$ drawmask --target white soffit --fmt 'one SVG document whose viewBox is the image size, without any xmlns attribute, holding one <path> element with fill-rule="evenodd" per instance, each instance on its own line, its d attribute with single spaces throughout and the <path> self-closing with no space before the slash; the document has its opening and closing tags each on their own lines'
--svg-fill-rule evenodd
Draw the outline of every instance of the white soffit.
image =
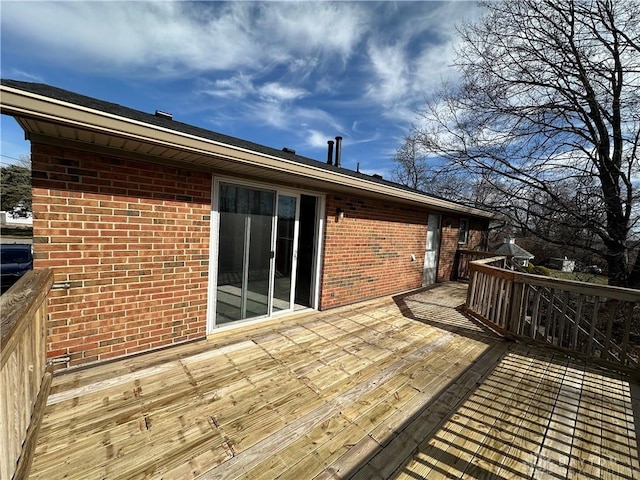
<svg viewBox="0 0 640 480">
<path fill-rule="evenodd" d="M 151 124 L 40 95 L 1 84 L 0 112 L 16 117 L 21 125 L 27 132 L 156 156 L 199 165 L 220 168 L 220 160 L 226 160 L 253 170 L 257 167 L 276 173 L 301 177 L 300 181 L 307 178 L 313 185 L 326 184 L 329 189 L 341 191 L 354 189 L 377 196 L 390 197 L 403 203 L 418 204 L 438 210 L 453 212 L 491 219 L 496 217 L 492 213 L 433 197 L 420 193 L 327 169 L 251 150 Z"/>
</svg>

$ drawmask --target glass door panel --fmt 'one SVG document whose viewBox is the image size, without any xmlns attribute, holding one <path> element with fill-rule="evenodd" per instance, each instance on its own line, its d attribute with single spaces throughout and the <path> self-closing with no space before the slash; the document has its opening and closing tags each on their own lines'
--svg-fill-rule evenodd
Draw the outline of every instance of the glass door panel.
<svg viewBox="0 0 640 480">
<path fill-rule="evenodd" d="M 275 259 L 275 268 L 273 300 L 273 311 L 288 310 L 292 308 L 292 286 L 296 283 L 294 278 L 296 255 L 295 256 L 296 246 L 295 240 L 296 234 L 297 197 L 284 195 L 279 195 L 277 209 L 277 221 Z"/>
<path fill-rule="evenodd" d="M 269 314 L 269 298 L 271 263 L 271 247 L 275 196 L 275 192 L 222 183 L 219 190 L 219 236 L 218 269 L 216 304 L 216 325 Z"/>
</svg>

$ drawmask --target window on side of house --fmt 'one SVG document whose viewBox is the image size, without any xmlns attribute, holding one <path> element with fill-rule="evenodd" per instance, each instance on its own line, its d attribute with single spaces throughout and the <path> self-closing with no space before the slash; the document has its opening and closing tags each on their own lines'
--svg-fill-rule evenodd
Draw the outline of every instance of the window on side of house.
<svg viewBox="0 0 640 480">
<path fill-rule="evenodd" d="M 460 219 L 459 230 L 458 244 L 466 244 L 468 240 L 469 230 L 469 220 L 465 218 L 461 218 L 463 219 Z"/>
</svg>

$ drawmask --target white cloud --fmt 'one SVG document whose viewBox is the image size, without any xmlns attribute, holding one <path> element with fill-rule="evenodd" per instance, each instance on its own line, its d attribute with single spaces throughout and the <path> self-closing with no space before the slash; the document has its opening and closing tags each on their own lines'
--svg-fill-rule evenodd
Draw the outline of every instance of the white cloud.
<svg viewBox="0 0 640 480">
<path fill-rule="evenodd" d="M 270 82 L 260 86 L 259 91 L 261 97 L 268 101 L 283 102 L 294 100 L 304 96 L 307 94 L 306 90 L 299 88 L 285 86 L 277 82 Z"/>
<path fill-rule="evenodd" d="M 231 98 L 244 98 L 248 95 L 255 92 L 255 88 L 250 77 L 242 74 L 240 74 L 229 78 L 218 79 L 212 82 L 207 82 L 206 86 L 202 88 L 202 92 L 215 97 Z"/>
<path fill-rule="evenodd" d="M 327 140 L 332 140 L 332 136 L 316 130 L 307 130 L 306 143 L 310 148 L 328 148 Z"/>
<path fill-rule="evenodd" d="M 315 58 L 323 54 L 337 54 L 344 58 L 348 57 L 362 32 L 359 21 L 361 15 L 359 6 L 350 4 L 301 3 L 291 4 L 240 2 L 221 3 L 197 2 L 193 3 L 165 1 L 161 2 L 4 2 L 2 6 L 2 29 L 22 42 L 43 48 L 37 49 L 48 61 L 78 68 L 105 71 L 129 71 L 132 67 L 166 75 L 179 76 L 194 72 L 230 70 L 243 68 L 262 69 L 277 63 L 307 64 L 312 68 L 317 64 Z"/>
<path fill-rule="evenodd" d="M 335 118 L 325 111 L 319 108 L 308 108 L 296 106 L 291 106 L 285 109 L 280 104 L 266 101 L 253 103 L 248 104 L 246 114 L 248 118 L 252 118 L 258 123 L 284 130 L 290 130 L 302 133 L 308 131 L 309 125 L 326 127 L 335 131 L 342 131 L 340 126 Z"/>
<path fill-rule="evenodd" d="M 340 54 L 344 60 L 350 55 L 354 47 L 365 32 L 365 26 L 368 15 L 366 8 L 357 3 L 301 2 L 267 3 L 257 24 L 259 30 L 268 32 L 269 45 L 287 45 L 288 51 L 299 52 L 335 52 Z"/>
<path fill-rule="evenodd" d="M 382 168 L 375 169 L 361 168 L 360 173 L 371 176 L 376 175 L 380 175 L 384 178 L 382 179 L 391 180 L 392 176 L 392 170 L 388 169 Z"/>
<path fill-rule="evenodd" d="M 10 78 L 22 80 L 32 82 L 37 82 L 41 83 L 45 80 L 39 75 L 30 73 L 19 69 L 12 68 L 7 72 L 3 72 L 2 76 L 6 78 Z"/>
<path fill-rule="evenodd" d="M 425 97 L 435 92 L 441 85 L 443 81 L 456 81 L 458 74 L 452 66 L 456 57 L 455 48 L 458 39 L 455 24 L 467 19 L 474 19 L 480 14 L 480 10 L 475 2 L 427 2 L 428 8 L 417 8 L 413 15 L 405 15 L 400 28 L 391 39 L 383 35 L 368 43 L 369 66 L 371 77 L 366 90 L 368 101 L 380 103 L 383 108 L 383 115 L 401 122 L 409 122 L 415 118 L 415 110 L 423 101 Z"/>
<path fill-rule="evenodd" d="M 197 14 L 192 10 L 193 4 L 174 2 L 8 2 L 3 4 L 2 28 L 28 43 L 46 46 L 43 50 L 49 61 L 71 64 L 76 63 L 78 68 L 111 69 L 145 68 L 152 71 L 176 75 L 182 70 L 225 69 L 236 67 L 259 58 L 259 49 L 253 43 L 246 29 L 241 27 L 248 17 L 247 6 L 241 3 L 220 8 L 217 16 L 213 16 L 203 9 Z"/>
<path fill-rule="evenodd" d="M 375 76 L 375 81 L 370 84 L 368 90 L 369 98 L 376 99 L 383 104 L 387 105 L 392 104 L 400 99 L 404 98 L 409 87 L 408 77 L 409 73 L 409 67 L 405 52 L 405 48 L 403 44 L 387 45 L 381 45 L 369 44 L 368 53 L 372 69 Z"/>
</svg>

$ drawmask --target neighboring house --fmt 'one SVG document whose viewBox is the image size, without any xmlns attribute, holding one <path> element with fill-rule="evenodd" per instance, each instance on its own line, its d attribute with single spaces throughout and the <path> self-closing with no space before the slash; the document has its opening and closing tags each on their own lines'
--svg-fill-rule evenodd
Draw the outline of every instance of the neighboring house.
<svg viewBox="0 0 640 480">
<path fill-rule="evenodd" d="M 549 262 L 551 268 L 559 270 L 563 272 L 570 272 L 568 273 L 574 272 L 576 264 L 576 260 L 570 260 L 566 256 L 563 258 L 551 258 Z"/>
<path fill-rule="evenodd" d="M 512 256 L 514 261 L 519 265 L 523 267 L 528 267 L 529 263 L 535 256 L 515 243 L 515 239 L 510 237 L 506 237 L 503 244 L 498 247 L 495 251 L 496 254 L 503 255 Z"/>
<path fill-rule="evenodd" d="M 468 249 L 481 247 L 492 214 L 421 193 L 382 179 L 342 168 L 328 156 L 331 163 L 305 158 L 287 149 L 277 150 L 175 121 L 165 113 L 148 114 L 46 85 L 2 80 L 2 113 L 14 116 L 30 140 L 32 151 L 35 268 L 53 268 L 57 284 L 68 284 L 66 288 L 52 290 L 49 298 L 48 357 L 70 356 L 70 367 L 205 337 L 222 327 L 308 309 L 322 310 L 408 290 L 449 278 L 458 245 Z"/>
</svg>

